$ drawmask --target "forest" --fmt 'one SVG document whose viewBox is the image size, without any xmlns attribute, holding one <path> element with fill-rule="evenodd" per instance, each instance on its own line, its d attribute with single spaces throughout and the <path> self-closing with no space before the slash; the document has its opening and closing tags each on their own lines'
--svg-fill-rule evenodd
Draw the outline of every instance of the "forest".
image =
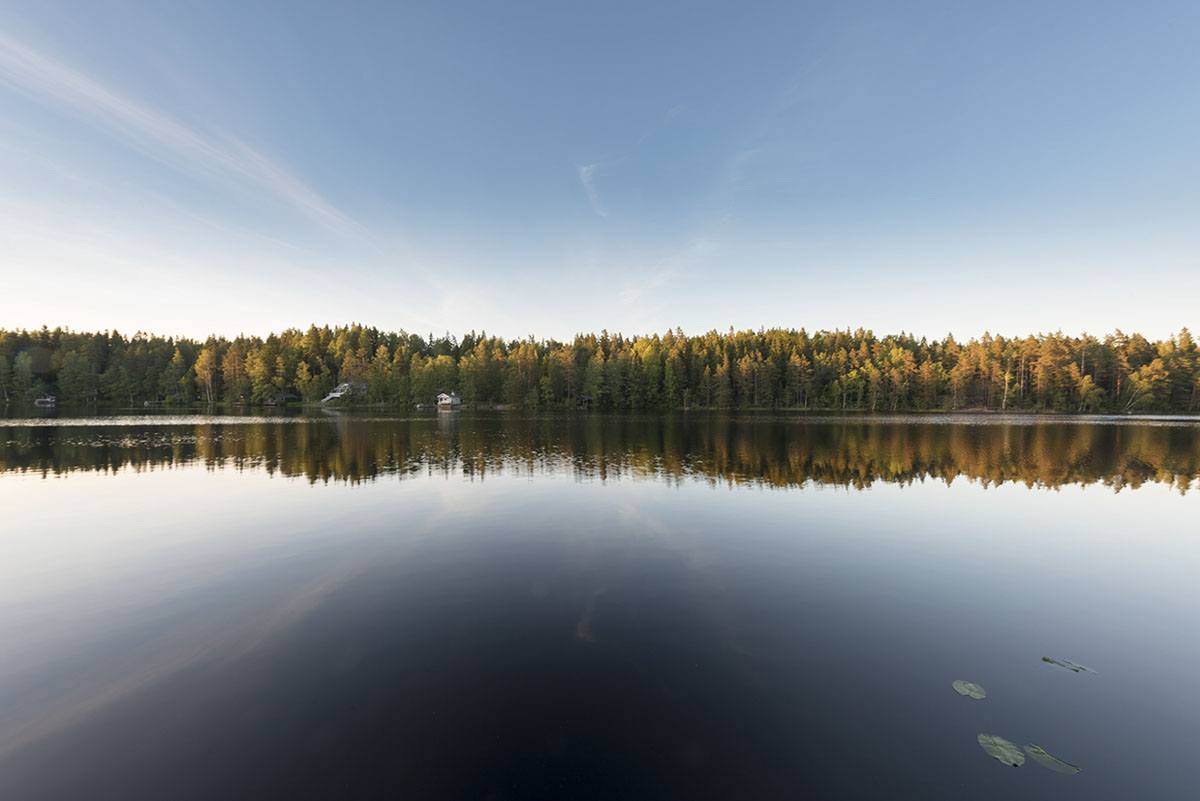
<svg viewBox="0 0 1200 801">
<path fill-rule="evenodd" d="M 457 392 L 467 406 L 613 410 L 752 409 L 867 411 L 937 411 L 958 410 L 1186 413 L 1200 411 L 1200 352 L 1188 328 L 1160 341 L 1118 331 L 1102 337 L 1056 333 L 1010 338 L 988 334 L 959 343 L 952 335 L 936 341 L 904 334 L 877 336 L 870 331 L 745 330 L 686 335 L 680 330 L 646 336 L 579 334 L 570 342 L 531 338 L 511 340 L 480 334 L 425 336 L 358 325 L 313 327 L 265 336 L 211 337 L 203 341 L 146 334 L 84 333 L 64 329 L 0 330 L 0 405 L 12 412 L 52 394 L 60 406 L 113 408 L 274 406 L 318 403 L 339 383 L 352 387 L 342 404 L 398 408 L 431 403 L 439 392 Z"/>
</svg>

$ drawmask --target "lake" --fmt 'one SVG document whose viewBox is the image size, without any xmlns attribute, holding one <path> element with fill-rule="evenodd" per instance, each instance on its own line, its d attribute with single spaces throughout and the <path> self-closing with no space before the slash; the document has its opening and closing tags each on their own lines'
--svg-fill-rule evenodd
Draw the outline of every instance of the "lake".
<svg viewBox="0 0 1200 801">
<path fill-rule="evenodd" d="M 566 416 L 458 413 L 416 416 L 54 418 L 0 421 L 0 798 L 11 799 L 700 799 L 1180 799 L 1194 797 L 1195 672 L 1200 661 L 1200 423 L 1194 420 L 983 417 Z M 1024 764 L 1015 769 L 988 755 L 979 734 L 1011 740 Z M 985 699 L 958 694 L 956 679 L 982 686 Z M 1035 744 L 1062 762 L 1033 758 L 1025 746 Z"/>
</svg>

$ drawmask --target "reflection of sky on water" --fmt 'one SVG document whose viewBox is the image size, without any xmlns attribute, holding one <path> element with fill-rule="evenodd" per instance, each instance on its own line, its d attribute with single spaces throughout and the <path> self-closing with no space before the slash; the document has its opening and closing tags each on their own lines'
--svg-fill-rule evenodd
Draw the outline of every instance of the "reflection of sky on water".
<svg viewBox="0 0 1200 801">
<path fill-rule="evenodd" d="M 1086 769 L 1075 780 L 1093 788 L 1171 788 L 1165 767 L 1187 756 L 1175 735 L 1191 724 L 1172 687 L 1187 686 L 1200 646 L 1187 632 L 1200 629 L 1199 546 L 1193 537 L 1198 497 L 1159 483 L 1120 493 L 1098 486 L 1052 490 L 955 482 L 877 483 L 861 493 L 816 484 L 803 493 L 662 479 L 581 481 L 571 472 L 529 468 L 471 482 L 456 468 L 408 481 L 319 484 L 194 464 L 146 473 L 70 473 L 55 481 L 20 473 L 0 477 L 6 528 L 0 539 L 0 640 L 8 644 L 0 680 L 0 762 L 31 744 L 47 754 L 69 733 L 101 732 L 106 709 L 134 705 L 154 687 L 232 674 L 254 660 L 280 660 L 279 648 L 355 599 L 383 592 L 383 605 L 428 601 L 455 638 L 485 609 L 507 626 L 506 606 L 561 609 L 562 626 L 528 633 L 534 644 L 570 641 L 602 654 L 711 649 L 733 678 L 826 727 L 837 715 L 868 722 L 882 738 L 907 737 L 914 753 L 971 766 L 974 732 L 991 730 L 1020 742 L 1034 741 Z M 989 693 L 962 752 L 949 734 L 957 707 L 948 681 L 961 675 L 982 683 Z M 878 748 L 848 723 L 823 735 L 836 754 Z M 1044 654 L 1098 667 L 1101 676 L 1079 676 L 1042 665 Z M 975 797 L 1020 790 L 1028 797 L 1055 797 L 1053 787 L 985 784 Z M 403 640 L 411 630 L 399 622 L 371 636 Z M 362 657 L 351 647 L 344 659 L 357 667 Z M 1138 742 L 1136 761 L 1123 751 Z"/>
</svg>

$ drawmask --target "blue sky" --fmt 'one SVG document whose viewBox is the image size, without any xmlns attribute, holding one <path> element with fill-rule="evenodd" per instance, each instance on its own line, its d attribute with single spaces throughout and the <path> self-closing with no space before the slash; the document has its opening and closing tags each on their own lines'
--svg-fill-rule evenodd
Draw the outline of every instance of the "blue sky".
<svg viewBox="0 0 1200 801">
<path fill-rule="evenodd" d="M 357 3 L 16 3 L 0 9 L 0 327 L 61 325 L 197 335 L 358 321 L 388 328 L 566 337 L 577 331 L 859 326 L 924 335 L 1137 330 L 1158 337 L 1200 320 L 1200 3 Z"/>
</svg>

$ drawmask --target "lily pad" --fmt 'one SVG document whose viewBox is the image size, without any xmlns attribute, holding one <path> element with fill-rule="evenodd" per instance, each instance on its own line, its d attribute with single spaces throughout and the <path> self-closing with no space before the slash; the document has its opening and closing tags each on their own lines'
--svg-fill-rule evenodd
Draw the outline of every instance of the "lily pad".
<svg viewBox="0 0 1200 801">
<path fill-rule="evenodd" d="M 985 689 L 979 685 L 972 682 L 959 679 L 952 682 L 953 689 L 959 694 L 977 700 L 981 700 L 987 697 L 987 693 Z"/>
<path fill-rule="evenodd" d="M 1060 773 L 1072 775 L 1077 774 L 1082 771 L 1079 767 L 1061 760 L 1050 754 L 1041 746 L 1034 744 L 1024 746 L 1025 752 L 1033 759 L 1045 768 Z"/>
<path fill-rule="evenodd" d="M 1086 666 L 1067 660 L 1059 659 L 1043 656 L 1042 659 L 1043 662 L 1049 664 L 1077 673 L 1085 672 L 1094 674 L 1098 672 Z"/>
<path fill-rule="evenodd" d="M 1025 761 L 1025 756 L 1017 745 L 999 736 L 982 733 L 977 738 L 980 747 L 991 757 L 1004 764 L 1014 767 L 1021 767 Z"/>
</svg>

